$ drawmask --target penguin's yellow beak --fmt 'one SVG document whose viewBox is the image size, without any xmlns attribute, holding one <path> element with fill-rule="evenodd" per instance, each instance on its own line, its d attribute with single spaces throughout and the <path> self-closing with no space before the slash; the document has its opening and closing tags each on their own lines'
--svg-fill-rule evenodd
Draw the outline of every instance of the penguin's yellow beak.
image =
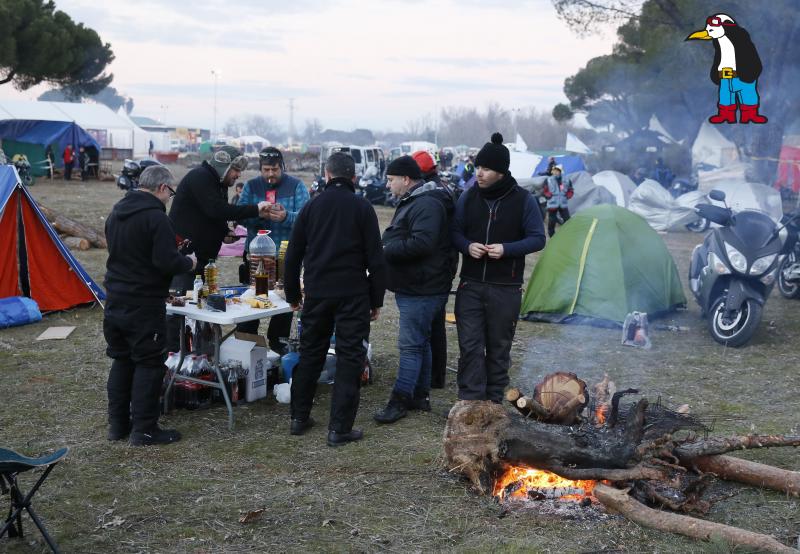
<svg viewBox="0 0 800 554">
<path fill-rule="evenodd" d="M 706 30 L 704 30 L 695 32 L 688 36 L 685 40 L 711 40 L 712 38 Z"/>
</svg>

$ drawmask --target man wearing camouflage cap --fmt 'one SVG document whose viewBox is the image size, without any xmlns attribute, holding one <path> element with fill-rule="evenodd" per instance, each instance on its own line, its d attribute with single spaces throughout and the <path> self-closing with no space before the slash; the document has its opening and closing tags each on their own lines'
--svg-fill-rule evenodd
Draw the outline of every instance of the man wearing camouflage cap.
<svg viewBox="0 0 800 554">
<path fill-rule="evenodd" d="M 197 258 L 197 265 L 194 271 L 176 276 L 170 287 L 177 290 L 191 290 L 195 275 L 202 275 L 203 269 L 210 259 L 216 258 L 223 242 L 229 234 L 228 222 L 259 217 L 269 217 L 269 204 L 265 201 L 255 205 L 231 205 L 228 201 L 228 188 L 233 186 L 247 166 L 247 160 L 237 148 L 226 145 L 216 150 L 209 161 L 203 161 L 200 166 L 189 171 L 179 184 L 169 214 L 179 241 L 188 239 Z M 179 346 L 178 327 L 170 325 L 169 348 L 176 351 Z"/>
</svg>

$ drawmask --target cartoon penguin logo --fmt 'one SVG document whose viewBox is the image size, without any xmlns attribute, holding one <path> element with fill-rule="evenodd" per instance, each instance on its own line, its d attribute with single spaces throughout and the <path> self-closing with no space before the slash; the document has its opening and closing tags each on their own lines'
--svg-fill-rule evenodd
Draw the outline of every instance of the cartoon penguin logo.
<svg viewBox="0 0 800 554">
<path fill-rule="evenodd" d="M 757 87 L 757 80 L 762 71 L 762 63 L 748 32 L 737 24 L 731 16 L 721 13 L 707 18 L 705 30 L 695 32 L 688 36 L 686 40 L 713 40 L 715 56 L 710 73 L 711 80 L 719 86 L 718 113 L 708 119 L 712 124 L 737 123 L 736 115 L 737 105 L 740 111 L 740 123 L 749 123 L 762 124 L 767 122 L 767 118 L 758 112 L 760 102 Z"/>
</svg>

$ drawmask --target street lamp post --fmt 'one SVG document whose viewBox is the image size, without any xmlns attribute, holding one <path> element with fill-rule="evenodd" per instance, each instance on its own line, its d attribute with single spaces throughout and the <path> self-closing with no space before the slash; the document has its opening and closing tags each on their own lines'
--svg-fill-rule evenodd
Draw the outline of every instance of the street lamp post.
<svg viewBox="0 0 800 554">
<path fill-rule="evenodd" d="M 213 115 L 213 124 L 212 139 L 216 141 L 217 129 L 217 88 L 218 80 L 220 76 L 220 71 L 213 69 L 211 71 L 214 81 L 214 92 Z"/>
</svg>

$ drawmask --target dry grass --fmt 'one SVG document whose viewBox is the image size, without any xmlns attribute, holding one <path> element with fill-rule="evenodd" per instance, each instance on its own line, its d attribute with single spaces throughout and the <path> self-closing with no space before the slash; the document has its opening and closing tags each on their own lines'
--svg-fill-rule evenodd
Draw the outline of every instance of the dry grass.
<svg viewBox="0 0 800 554">
<path fill-rule="evenodd" d="M 337 450 L 324 445 L 330 391 L 321 387 L 315 413 L 319 425 L 302 438 L 288 435 L 288 408 L 271 399 L 237 409 L 235 432 L 226 431 L 224 409 L 170 414 L 163 423 L 183 431 L 184 441 L 167 447 L 138 449 L 105 441 L 105 380 L 108 365 L 101 330 L 102 311 L 96 308 L 53 314 L 37 325 L 0 331 L 0 368 L 5 382 L 0 398 L 0 443 L 31 455 L 69 445 L 70 456 L 52 473 L 35 504 L 64 552 L 440 551 L 583 552 L 604 550 L 633 552 L 726 551 L 725 544 L 702 545 L 674 536 L 653 532 L 614 517 L 590 521 L 566 521 L 529 512 L 505 514 L 491 499 L 473 496 L 462 482 L 442 469 L 440 451 L 445 413 L 455 399 L 454 374 L 449 373 L 447 389 L 433 392 L 433 413 L 412 415 L 392 426 L 377 426 L 370 417 L 387 399 L 397 363 L 396 336 L 398 314 L 391 294 L 387 294 L 385 310 L 372 332 L 377 373 L 375 386 L 364 389 L 357 424 L 365 429 L 365 441 Z M 524 385 L 554 369 L 572 370 L 588 381 L 598 380 L 607 370 L 619 385 L 635 387 L 670 404 L 689 403 L 695 413 L 714 418 L 716 433 L 779 432 L 798 427 L 796 390 L 800 387 L 795 341 L 800 330 L 795 313 L 798 305 L 775 294 L 767 304 L 764 322 L 752 345 L 742 351 L 723 348 L 711 342 L 694 304 L 672 321 L 692 328 L 691 333 L 653 332 L 650 352 L 621 347 L 618 331 L 520 322 L 514 344 L 512 381 Z M 710 519 L 770 534 L 787 544 L 796 544 L 800 523 L 798 500 L 746 487 L 720 486 L 714 492 L 736 494 L 714 506 Z M 38 184 L 30 190 L 42 202 L 85 223 L 97 226 L 121 194 L 111 183 Z M 690 250 L 700 237 L 683 233 L 664 237 L 685 276 Z M 751 458 L 798 471 L 800 464 L 796 449 L 746 453 Z M 0 540 L 0 548 L 15 552 L 47 551 L 31 525 L 25 542 Z M 33 337 L 53 325 L 74 325 L 78 328 L 67 341 L 36 342 Z M 104 251 L 76 252 L 90 274 L 102 282 Z M 453 327 L 448 327 L 451 368 L 457 365 L 457 338 Z M 261 518 L 249 524 L 238 523 L 241 514 L 264 508 Z M 223 261 L 225 280 L 233 280 L 237 260 Z M 377 209 L 383 227 L 389 222 L 390 210 Z"/>
</svg>

